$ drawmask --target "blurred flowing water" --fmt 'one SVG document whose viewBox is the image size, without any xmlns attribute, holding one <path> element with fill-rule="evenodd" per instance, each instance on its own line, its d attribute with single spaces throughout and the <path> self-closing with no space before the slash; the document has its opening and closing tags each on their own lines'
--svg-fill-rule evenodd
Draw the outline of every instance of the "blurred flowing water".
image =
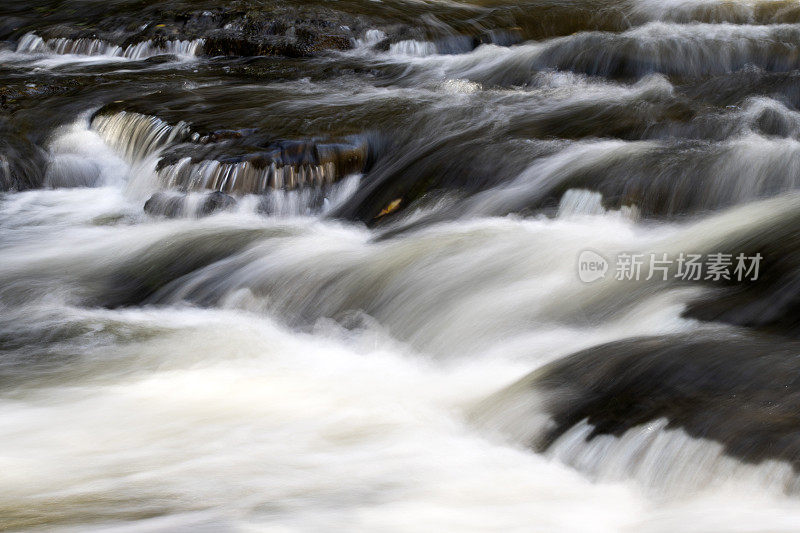
<svg viewBox="0 0 800 533">
<path fill-rule="evenodd" d="M 600 0 L 470 0 L 339 0 L 330 2 L 9 0 L 0 9 L 0 529 L 52 531 L 573 531 L 577 532 L 796 531 L 800 518 L 800 113 L 800 5 L 788 0 Z M 586 284 L 578 277 L 578 256 L 587 249 L 607 259 L 622 253 L 762 255 L 759 280 L 604 279 Z"/>
</svg>

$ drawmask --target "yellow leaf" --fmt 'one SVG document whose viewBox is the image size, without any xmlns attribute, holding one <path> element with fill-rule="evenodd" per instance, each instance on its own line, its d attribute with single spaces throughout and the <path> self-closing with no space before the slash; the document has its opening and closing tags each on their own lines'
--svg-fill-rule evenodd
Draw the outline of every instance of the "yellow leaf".
<svg viewBox="0 0 800 533">
<path fill-rule="evenodd" d="M 382 210 L 377 216 L 376 218 L 379 218 L 385 215 L 394 212 L 400 205 L 403 199 L 399 198 L 389 203 L 387 207 Z"/>
</svg>

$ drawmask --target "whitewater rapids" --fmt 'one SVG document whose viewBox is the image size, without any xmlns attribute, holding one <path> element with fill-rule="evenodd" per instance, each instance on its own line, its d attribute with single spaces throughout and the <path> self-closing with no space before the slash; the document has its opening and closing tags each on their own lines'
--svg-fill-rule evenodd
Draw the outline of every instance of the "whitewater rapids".
<svg viewBox="0 0 800 533">
<path fill-rule="evenodd" d="M 792 530 L 798 511 L 777 493 L 754 500 L 747 485 L 715 487 L 687 501 L 643 498 L 641 492 L 617 483 L 593 483 L 568 468 L 475 428 L 469 414 L 484 398 L 533 367 L 586 346 L 633 335 L 687 331 L 698 326 L 679 317 L 681 292 L 645 301 L 620 318 L 583 326 L 534 318 L 550 299 L 582 288 L 575 277 L 559 274 L 555 264 L 573 260 L 564 243 L 608 245 L 608 234 L 624 246 L 664 238 L 673 230 L 639 235 L 632 222 L 611 214 L 572 220 L 479 220 L 468 225 L 447 225 L 396 242 L 370 243 L 369 231 L 310 218 L 266 219 L 245 212 L 196 221 L 136 221 L 140 211 L 114 188 L 41 191 L 6 196 L 2 203 L 3 299 L 6 303 L 2 315 L 4 396 L 0 429 L 3 462 L 0 513 L 15 527 L 73 523 L 94 515 L 95 526 L 110 530 L 195 528 L 228 529 L 474 530 L 667 531 L 667 524 L 691 520 L 697 531 L 742 525 L 742 520 L 775 530 Z M 232 283 L 217 309 L 177 306 L 111 310 L 76 308 L 75 296 L 98 282 L 96 273 L 145 255 L 160 241 L 176 244 L 198 232 L 208 241 L 231 232 L 257 232 L 241 259 L 251 265 L 225 279 L 254 279 L 267 270 L 295 295 L 284 302 L 272 302 Z M 347 317 L 349 327 L 321 318 L 296 331 L 285 324 L 303 313 L 291 306 L 312 301 L 320 290 L 330 306 L 338 298 L 360 298 L 360 306 L 375 305 L 371 315 Z M 383 287 L 357 293 L 362 268 L 379 272 Z M 531 279 L 531 270 L 551 270 L 546 287 Z M 308 281 L 317 275 L 341 280 L 336 284 Z M 130 216 L 121 227 L 103 221 Z"/>
</svg>

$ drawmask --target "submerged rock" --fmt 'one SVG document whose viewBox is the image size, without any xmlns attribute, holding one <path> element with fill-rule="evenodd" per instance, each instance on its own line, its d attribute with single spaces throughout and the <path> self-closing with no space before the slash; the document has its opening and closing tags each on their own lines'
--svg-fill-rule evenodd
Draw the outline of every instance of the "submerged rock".
<svg viewBox="0 0 800 533">
<path fill-rule="evenodd" d="M 237 253 L 263 236 L 263 232 L 255 229 L 232 228 L 228 229 L 215 230 L 212 237 L 207 233 L 192 230 L 154 242 L 129 262 L 123 263 L 105 273 L 101 280 L 96 280 L 99 290 L 87 300 L 89 304 L 112 308 L 138 305 L 146 301 L 170 283 L 192 272 Z"/>
<path fill-rule="evenodd" d="M 178 217 L 183 215 L 185 211 L 186 195 L 173 193 L 157 192 L 150 197 L 145 203 L 143 208 L 145 213 L 156 216 L 164 216 L 170 218 Z"/>
<path fill-rule="evenodd" d="M 594 440 L 604 436 L 620 438 L 628 432 L 650 427 L 652 438 L 641 438 L 636 452 L 614 448 L 623 446 L 622 441 L 602 444 L 604 462 L 616 457 L 622 461 L 616 474 L 647 469 L 638 461 L 648 456 L 663 468 L 690 471 L 696 467 L 714 468 L 717 460 L 711 450 L 700 456 L 673 454 L 660 446 L 668 439 L 686 439 L 679 433 L 661 433 L 678 429 L 691 438 L 719 443 L 725 455 L 744 463 L 757 464 L 769 460 L 785 461 L 797 474 L 800 466 L 800 343 L 783 341 L 779 338 L 726 335 L 722 337 L 696 334 L 691 337 L 677 335 L 629 339 L 587 349 L 545 366 L 485 402 L 477 419 L 523 439 L 537 451 L 546 452 L 558 446 L 565 460 L 578 463 L 578 449 L 558 444 L 560 439 L 580 426 L 588 425 L 581 449 L 589 449 Z M 795 478 L 788 481 L 789 488 L 798 488 Z"/>
<path fill-rule="evenodd" d="M 708 321 L 722 322 L 800 339 L 800 233 L 796 230 L 800 224 L 800 197 L 794 195 L 753 204 L 731 212 L 730 218 L 723 219 L 725 224 L 733 224 L 736 219 L 747 221 L 747 227 L 727 234 L 721 241 L 709 246 L 709 252 L 719 252 L 728 254 L 735 265 L 738 254 L 751 258 L 757 255 L 761 257 L 757 278 L 751 275 L 740 281 L 736 276 L 716 282 L 704 281 L 705 286 L 713 289 L 702 294 L 687 306 L 685 313 L 688 317 Z"/>
<path fill-rule="evenodd" d="M 159 192 L 152 195 L 144 204 L 144 211 L 150 215 L 174 218 L 185 216 L 207 216 L 219 211 L 230 209 L 238 203 L 234 197 L 218 191 L 204 195 L 199 202 L 193 200 L 197 199 L 197 194 L 191 196 L 185 193 Z"/>
<path fill-rule="evenodd" d="M 45 152 L 20 132 L 11 121 L 0 116 L 0 191 L 17 190 L 23 190 L 40 187 L 44 184 L 47 161 Z"/>
<path fill-rule="evenodd" d="M 236 205 L 236 200 L 231 196 L 218 191 L 215 191 L 205 197 L 200 210 L 200 214 L 204 215 L 208 215 L 218 211 L 229 209 Z"/>
</svg>

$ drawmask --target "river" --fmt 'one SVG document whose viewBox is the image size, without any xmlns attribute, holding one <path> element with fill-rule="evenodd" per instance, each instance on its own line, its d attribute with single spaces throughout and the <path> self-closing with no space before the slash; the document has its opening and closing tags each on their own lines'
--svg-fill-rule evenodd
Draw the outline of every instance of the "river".
<svg viewBox="0 0 800 533">
<path fill-rule="evenodd" d="M 800 520 L 800 110 L 800 5 L 788 0 L 428 0 L 261 1 L 7 0 L 0 10 L 0 529 L 13 531 L 714 532 L 796 531 Z M 693 254 L 701 263 L 695 276 L 686 270 Z"/>
</svg>

